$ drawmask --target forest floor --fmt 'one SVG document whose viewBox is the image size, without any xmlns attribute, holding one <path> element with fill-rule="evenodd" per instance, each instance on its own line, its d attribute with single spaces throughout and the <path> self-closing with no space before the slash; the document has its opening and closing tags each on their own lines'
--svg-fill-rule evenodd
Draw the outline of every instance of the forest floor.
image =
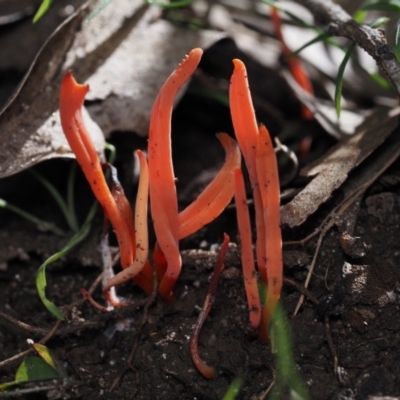
<svg viewBox="0 0 400 400">
<path fill-rule="evenodd" d="M 241 266 L 235 209 L 230 206 L 217 220 L 181 243 L 183 262 L 182 272 L 175 289 L 176 303 L 169 306 L 157 296 L 147 296 L 132 283 L 123 284 L 117 291 L 132 305 L 104 314 L 100 313 L 81 297 L 80 288 L 88 289 L 99 279 L 101 262 L 99 247 L 102 225 L 101 211 L 95 218 L 88 238 L 65 257 L 48 267 L 46 295 L 65 313 L 66 320 L 58 324 L 46 344 L 64 368 L 67 377 L 56 381 L 25 384 L 19 398 L 34 399 L 40 398 L 169 400 L 182 399 L 222 399 L 235 377 L 243 380 L 237 399 L 264 399 L 276 377 L 276 364 L 270 343 L 262 343 L 250 329 Z M 329 201 L 297 228 L 282 227 L 284 246 L 284 284 L 281 301 L 285 313 L 289 316 L 294 360 L 312 399 L 368 399 L 400 395 L 400 325 L 398 292 L 400 288 L 400 190 L 397 183 L 377 180 L 342 218 L 355 226 L 349 241 L 339 222 L 325 229 L 323 218 L 334 207 Z M 3 363 L 29 348 L 26 339 L 41 340 L 56 324 L 55 318 L 45 309 L 36 291 L 35 276 L 39 267 L 47 257 L 61 249 L 72 233 L 60 238 L 50 232 L 42 232 L 33 224 L 6 210 L 0 211 L 0 383 L 12 381 L 23 357 Z M 201 81 L 196 77 L 173 114 L 173 153 L 180 207 L 190 203 L 208 176 L 217 170 L 223 159 L 223 152 L 215 136 L 216 132 L 233 132 L 228 108 L 220 102 L 197 94 Z M 307 132 L 314 140 L 309 154 L 299 160 L 302 167 L 328 151 L 334 142 L 315 121 L 301 121 L 299 104 L 290 89 L 276 71 L 268 71 L 268 83 L 256 88 L 257 96 L 267 91 L 280 93 L 272 99 L 265 95 L 275 108 L 261 107 L 256 116 L 267 125 L 273 135 L 278 135 L 284 123 L 290 122 L 295 132 Z M 0 180 L 0 197 L 35 215 L 68 230 L 52 197 L 27 171 Z M 191 360 L 189 342 L 201 307 L 205 299 L 216 256 L 215 244 L 221 244 L 224 231 L 230 235 L 231 243 L 212 309 L 200 334 L 199 347 L 202 358 L 216 369 L 216 376 L 209 380 L 202 377 Z M 199 69 L 208 75 L 229 77 L 227 59 L 242 58 L 248 66 L 250 83 L 259 82 L 264 71 L 239 51 L 231 40 L 226 39 L 213 46 L 205 54 Z M 133 150 L 146 147 L 146 140 L 128 132 L 116 132 L 107 140 L 116 146 L 119 176 L 129 198 L 134 199 L 135 187 L 131 182 Z M 74 161 L 50 160 L 33 167 L 65 194 L 68 172 Z M 76 206 L 81 222 L 94 199 L 79 172 L 76 179 Z M 315 266 L 308 289 L 312 296 L 305 299 L 297 314 L 292 316 L 315 254 Z M 286 183 L 285 188 L 305 186 L 305 179 Z M 398 160 L 385 175 L 394 176 L 399 165 Z M 98 283 L 93 297 L 103 303 Z M 308 240 L 299 242 L 316 230 L 317 234 Z M 288 393 L 282 392 L 281 399 L 290 398 Z M 274 109 L 279 109 L 279 116 L 274 115 Z M 216 62 L 216 54 L 223 62 Z"/>
</svg>

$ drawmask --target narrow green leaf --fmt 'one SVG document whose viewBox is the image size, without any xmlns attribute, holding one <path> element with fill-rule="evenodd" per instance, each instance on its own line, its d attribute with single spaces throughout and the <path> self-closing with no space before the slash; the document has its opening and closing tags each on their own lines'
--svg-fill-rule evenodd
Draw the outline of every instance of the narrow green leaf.
<svg viewBox="0 0 400 400">
<path fill-rule="evenodd" d="M 89 13 L 88 19 L 89 21 L 95 17 L 109 5 L 112 1 L 113 0 L 103 0 L 99 2 L 98 3 L 90 14 Z"/>
<path fill-rule="evenodd" d="M 36 356 L 29 357 L 21 363 L 16 373 L 15 380 L 16 383 L 44 380 L 54 379 L 60 377 L 57 371 L 53 368 L 41 358 Z"/>
<path fill-rule="evenodd" d="M 341 108 L 342 89 L 343 87 L 343 79 L 345 68 L 350 58 L 355 47 L 355 46 L 356 45 L 352 44 L 347 51 L 344 58 L 341 63 L 339 67 L 338 72 L 336 79 L 335 98 L 335 106 L 338 119 L 340 118 Z"/>
<path fill-rule="evenodd" d="M 367 71 L 365 71 L 370 77 L 372 80 L 383 88 L 386 89 L 390 89 L 391 87 L 390 83 L 382 76 L 378 73 L 375 72 L 371 73 Z"/>
<path fill-rule="evenodd" d="M 80 230 L 76 233 L 73 236 L 64 247 L 62 250 L 54 254 L 45 261 L 40 267 L 37 273 L 36 278 L 36 285 L 39 296 L 46 308 L 57 318 L 64 321 L 64 317 L 60 311 L 55 305 L 55 304 L 46 298 L 45 289 L 47 285 L 46 276 L 46 267 L 69 252 L 73 247 L 85 239 L 90 230 L 92 220 L 95 214 L 97 207 L 97 201 L 91 208 L 84 224 Z"/>
<path fill-rule="evenodd" d="M 157 6 L 163 8 L 167 8 L 167 9 L 183 7 L 187 6 L 193 3 L 195 1 L 193 0 L 179 0 L 167 2 L 161 2 L 154 0 L 145 0 L 146 3 L 150 5 Z"/>
<path fill-rule="evenodd" d="M 377 19 L 370 24 L 371 28 L 376 29 L 381 27 L 382 26 L 387 24 L 390 20 L 390 18 L 386 17 L 381 17 Z"/>
<path fill-rule="evenodd" d="M 306 48 L 314 44 L 322 41 L 326 41 L 330 36 L 328 33 L 324 32 L 322 32 L 314 38 L 309 41 L 302 46 L 298 49 L 290 54 L 288 58 L 297 55 Z"/>
<path fill-rule="evenodd" d="M 360 9 L 363 10 L 375 10 L 391 12 L 400 12 L 400 0 L 372 0 L 361 5 Z"/>
<path fill-rule="evenodd" d="M 75 205 L 75 187 L 77 167 L 77 162 L 73 162 L 70 169 L 67 180 L 67 196 L 66 205 L 68 210 L 68 214 L 71 220 L 70 227 L 73 227 L 74 232 L 78 231 L 79 227 L 78 219 L 76 214 Z"/>
<path fill-rule="evenodd" d="M 51 194 L 63 213 L 64 217 L 68 224 L 69 228 L 75 232 L 79 229 L 78 224 L 75 215 L 71 213 L 69 209 L 67 204 L 59 192 L 52 183 L 47 180 L 43 176 L 33 169 L 28 170 L 49 192 Z"/>
<path fill-rule="evenodd" d="M 0 384 L 0 395 L 8 390 L 8 389 L 18 385 L 18 383 L 16 382 L 7 382 Z"/>
<path fill-rule="evenodd" d="M 394 44 L 392 49 L 395 56 L 398 61 L 400 60 L 400 20 L 399 20 L 396 25 L 394 41 Z"/>
<path fill-rule="evenodd" d="M 64 236 L 65 232 L 60 229 L 52 223 L 47 221 L 42 220 L 27 212 L 21 209 L 20 208 L 9 203 L 3 199 L 0 199 L 0 208 L 5 208 L 15 213 L 29 221 L 35 224 L 40 230 L 45 231 L 50 231 L 57 235 Z"/>
<path fill-rule="evenodd" d="M 278 303 L 271 322 L 271 338 L 275 351 L 276 365 L 277 369 L 276 384 L 272 395 L 269 399 L 279 399 L 283 398 L 282 393 L 285 390 L 289 390 L 291 399 L 306 400 L 310 399 L 308 392 L 298 371 L 293 355 L 291 332 L 290 324 L 279 302 Z"/>
<path fill-rule="evenodd" d="M 51 5 L 52 1 L 53 0 L 43 0 L 38 10 L 34 16 L 33 19 L 33 23 L 36 23 L 49 9 Z"/>
<path fill-rule="evenodd" d="M 234 400 L 237 396 L 241 387 L 243 382 L 242 381 L 240 378 L 235 378 L 230 385 L 222 400 Z"/>
</svg>

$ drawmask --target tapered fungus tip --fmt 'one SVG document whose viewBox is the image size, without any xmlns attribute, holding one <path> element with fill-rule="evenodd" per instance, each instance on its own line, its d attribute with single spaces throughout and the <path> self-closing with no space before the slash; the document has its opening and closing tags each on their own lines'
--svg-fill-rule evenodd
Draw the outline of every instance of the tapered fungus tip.
<svg viewBox="0 0 400 400">
<path fill-rule="evenodd" d="M 238 69 L 245 69 L 245 65 L 244 64 L 240 59 L 234 59 L 232 60 L 234 65 L 235 69 L 237 68 Z"/>
<path fill-rule="evenodd" d="M 89 84 L 79 84 L 75 79 L 72 73 L 72 70 L 68 70 L 64 75 L 62 82 L 61 92 L 61 96 L 66 90 L 70 95 L 71 97 L 72 93 L 74 93 L 76 97 L 77 101 L 78 100 L 83 104 L 85 96 L 89 90 Z"/>
<path fill-rule="evenodd" d="M 201 56 L 203 54 L 203 50 L 200 48 L 195 48 L 193 49 L 189 52 L 189 56 L 195 55 L 197 56 Z"/>
</svg>

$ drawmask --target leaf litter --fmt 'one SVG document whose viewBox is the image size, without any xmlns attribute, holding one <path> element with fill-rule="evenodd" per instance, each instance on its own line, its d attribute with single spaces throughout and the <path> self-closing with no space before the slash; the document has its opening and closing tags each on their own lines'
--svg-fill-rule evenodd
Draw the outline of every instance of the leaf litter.
<svg viewBox="0 0 400 400">
<path fill-rule="evenodd" d="M 173 396 L 188 394 L 222 398 L 234 375 L 244 376 L 244 393 L 261 393 L 261 389 L 254 382 L 266 389 L 274 376 L 265 365 L 273 361 L 267 348 L 245 338 L 247 314 L 242 310 L 244 293 L 240 293 L 240 274 L 230 274 L 222 277 L 221 293 L 229 293 L 228 298 L 216 300 L 205 337 L 211 338 L 204 345 L 208 351 L 207 358 L 216 366 L 223 360 L 218 379 L 204 384 L 190 367 L 186 336 L 191 332 L 190 326 L 196 320 L 193 309 L 204 300 L 207 279 L 194 249 L 192 256 L 185 252 L 185 266 L 179 291 L 181 297 L 173 313 L 181 317 L 175 321 L 169 307 L 158 302 L 155 310 L 150 309 L 145 334 L 136 344 L 138 357 L 133 360 L 133 370 L 147 370 L 142 376 L 127 374 L 116 391 L 120 396 L 132 392 L 132 380 L 140 378 L 140 388 L 148 389 L 148 397 L 138 389 L 138 398 L 153 398 L 160 393 L 173 391 Z M 343 139 L 336 146 L 317 161 L 302 169 L 303 176 L 311 181 L 295 198 L 282 209 L 282 219 L 292 226 L 308 225 L 316 211 L 331 199 L 337 200 L 333 205 L 327 204 L 328 219 L 333 220 L 358 199 L 399 156 L 396 115 L 390 115 L 391 110 L 376 110 L 367 116 L 363 127 L 358 127 L 354 136 Z M 341 267 L 344 256 L 340 241 L 331 230 L 326 230 L 324 240 L 321 244 L 321 262 L 316 264 L 311 289 L 317 297 L 328 296 L 326 301 L 328 313 L 339 313 L 338 308 L 342 307 L 351 327 L 364 335 L 360 337 L 349 331 L 338 349 L 341 384 L 350 390 L 370 394 L 366 388 L 371 381 L 384 382 L 384 386 L 377 384 L 374 392 L 395 393 L 394 373 L 389 360 L 371 368 L 381 352 L 388 352 L 395 356 L 395 349 L 386 341 L 375 337 L 385 323 L 387 336 L 398 329 L 390 304 L 381 309 L 375 302 L 359 305 L 362 299 L 370 299 L 367 294 L 349 301 L 351 290 L 347 289 L 343 300 L 338 289 L 343 282 Z M 334 379 L 331 369 L 331 358 L 326 347 L 323 327 L 310 306 L 306 305 L 303 312 L 291 321 L 296 343 L 294 349 L 296 360 L 312 393 L 327 397 L 334 392 L 339 396 L 340 388 L 333 383 Z M 393 251 L 396 247 L 399 233 L 395 223 L 399 209 L 398 194 L 393 194 L 389 207 L 392 212 L 381 213 L 368 210 L 362 201 L 352 223 L 353 227 L 349 233 L 353 237 L 362 237 L 368 261 L 366 270 L 374 272 L 363 291 L 382 284 L 382 280 L 373 278 L 378 270 L 371 250 L 377 250 L 381 261 L 392 275 L 398 256 Z M 118 333 L 122 341 L 106 342 L 101 333 L 91 333 L 90 346 L 76 347 L 70 353 L 72 367 L 86 381 L 86 370 L 91 374 L 102 373 L 104 364 L 109 365 L 107 373 L 114 375 L 119 372 L 115 365 L 114 354 L 126 354 L 127 344 L 133 334 L 127 329 Z M 101 108 L 101 103 L 113 100 L 116 105 L 121 98 L 134 96 L 122 81 L 114 87 L 108 82 L 95 93 L 93 84 L 93 98 L 86 104 L 89 111 L 106 134 L 117 128 L 140 133 L 147 122 L 126 128 L 128 119 L 123 115 L 123 124 L 115 121 L 119 111 L 109 111 L 103 120 L 95 115 Z M 101 82 L 101 69 L 112 71 L 114 67 L 119 71 L 118 63 L 106 65 L 116 50 L 98 67 L 93 75 L 87 73 L 93 66 L 83 67 L 76 61 L 77 71 L 95 82 Z M 71 289 L 50 278 L 48 285 L 60 304 L 71 297 Z M 73 393 L 89 397 L 105 386 L 97 378 Z M 16 293 L 12 303 L 13 311 L 22 316 L 26 315 L 26 304 L 17 302 L 24 295 Z M 286 273 L 297 278 L 304 276 L 309 264 L 305 261 Z M 87 276 L 74 273 L 63 281 L 73 281 L 77 288 L 86 285 Z M 27 280 L 35 267 L 13 264 L 12 268 Z M 284 308 L 290 310 L 298 294 L 287 291 L 284 298 Z M 345 328 L 339 317 L 330 322 L 337 338 Z M 390 234 L 385 241 L 377 240 L 372 232 L 384 233 L 380 218 L 385 218 L 386 230 Z M 228 262 L 226 270 L 238 269 L 240 263 L 238 257 Z M 114 353 L 96 357 L 92 356 L 105 347 Z M 325 370 L 318 377 L 319 383 L 315 383 L 314 367 Z M 372 202 L 379 209 L 381 203 L 373 197 L 367 204 L 370 209 Z M 10 333 L 1 329 L 0 334 L 10 340 Z M 94 314 L 93 310 L 84 309 L 89 318 Z M 335 307 L 327 300 L 333 294 Z M 360 347 L 360 355 L 353 352 L 356 346 Z M 346 354 L 352 354 L 351 362 L 347 361 Z M 345 137 L 344 130 L 339 127 L 339 134 Z M 40 323 L 45 326 L 47 319 L 41 318 Z M 319 100 L 311 99 L 317 107 Z M 210 264 L 207 256 L 203 264 Z M 35 305 L 35 294 L 30 297 Z M 327 285 L 333 293 L 324 289 Z M 327 120 L 335 121 L 328 115 Z M 145 368 L 152 364 L 150 371 Z M 182 305 L 183 297 L 187 303 Z"/>
</svg>

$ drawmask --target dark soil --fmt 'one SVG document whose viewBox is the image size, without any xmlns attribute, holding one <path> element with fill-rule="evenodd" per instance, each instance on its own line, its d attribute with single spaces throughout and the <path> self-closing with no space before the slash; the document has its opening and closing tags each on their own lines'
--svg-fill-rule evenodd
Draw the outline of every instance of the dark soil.
<svg viewBox="0 0 400 400">
<path fill-rule="evenodd" d="M 238 399 L 263 399 L 277 372 L 270 343 L 261 343 L 250 329 L 241 269 L 234 209 L 228 209 L 217 221 L 182 243 L 184 265 L 175 291 L 177 303 L 169 306 L 159 298 L 147 297 L 131 282 L 118 289 L 119 294 L 132 302 L 132 306 L 103 315 L 82 300 L 80 289 L 90 287 L 100 273 L 98 247 L 101 231 L 101 212 L 95 221 L 90 237 L 69 255 L 48 268 L 47 296 L 66 313 L 66 319 L 46 344 L 65 368 L 68 377 L 61 382 L 32 384 L 24 387 L 38 391 L 18 398 L 123 399 L 221 399 L 236 376 L 243 380 Z M 309 289 L 318 301 L 318 305 L 306 299 L 298 314 L 290 320 L 295 360 L 312 399 L 367 399 L 371 396 L 395 396 L 400 394 L 400 331 L 399 302 L 396 296 L 400 283 L 400 192 L 396 186 L 384 187 L 376 183 L 359 203 L 354 239 L 350 244 L 335 225 L 324 236 Z M 36 227 L 5 210 L 0 210 L 0 312 L 48 332 L 56 322 L 42 304 L 35 289 L 35 274 L 44 259 L 62 247 L 66 239 L 38 231 Z M 214 135 L 218 131 L 232 131 L 228 109 L 220 104 L 197 96 L 190 89 L 174 115 L 174 158 L 182 207 L 199 192 L 193 180 L 201 185 L 203 172 L 217 169 L 224 156 Z M 229 232 L 232 242 L 211 312 L 200 334 L 199 349 L 204 361 L 216 368 L 216 376 L 210 380 L 203 378 L 193 365 L 189 351 L 189 339 L 206 295 L 216 253 L 208 251 L 212 244 L 221 242 L 224 231 Z M 0 182 L 1 196 L 22 208 L 66 228 L 61 216 L 48 193 L 37 184 L 27 171 Z M 282 306 L 290 317 L 301 294 L 294 284 L 303 285 L 316 245 L 316 236 L 303 244 L 286 246 L 284 251 L 286 283 L 282 293 Z M 298 104 L 275 72 L 262 70 L 247 60 L 250 80 L 256 82 L 260 73 L 267 77 L 270 86 L 254 85 L 256 95 L 271 103 L 271 86 L 279 89 L 280 94 L 274 104 L 301 132 L 306 125 L 300 121 Z M 39 341 L 46 334 L 19 327 L 0 316 L 0 362 L 28 349 L 27 337 Z M 131 150 L 147 144 L 130 134 L 119 132 L 112 136 L 118 152 L 117 166 L 129 197 L 133 198 L 134 186 L 129 184 Z M 204 73 L 224 74 L 225 65 L 212 65 L 214 54 L 224 52 L 224 60 L 241 56 L 229 40 L 205 54 L 202 66 Z M 36 167 L 63 191 L 71 162 L 57 160 Z M 320 139 L 304 163 L 317 156 L 333 143 L 315 123 L 307 123 L 307 131 Z M 77 207 L 82 220 L 93 199 L 80 175 L 77 181 Z M 320 218 L 312 215 L 303 228 L 293 231 L 283 227 L 284 239 L 300 240 L 319 226 Z M 282 120 L 260 108 L 256 115 L 277 135 L 282 128 Z M 0 382 L 12 381 L 22 357 L 0 368 Z M 104 303 L 99 288 L 94 293 L 95 300 Z M 129 368 L 127 362 L 132 353 L 133 357 Z M 191 89 L 200 83 L 194 80 Z"/>
</svg>

